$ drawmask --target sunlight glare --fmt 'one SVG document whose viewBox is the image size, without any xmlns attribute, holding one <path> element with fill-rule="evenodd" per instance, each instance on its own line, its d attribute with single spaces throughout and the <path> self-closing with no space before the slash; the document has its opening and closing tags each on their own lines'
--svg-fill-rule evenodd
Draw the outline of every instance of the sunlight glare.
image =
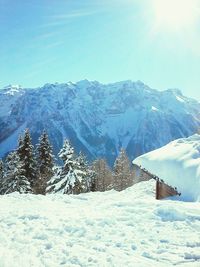
<svg viewBox="0 0 200 267">
<path fill-rule="evenodd" d="M 197 0 L 152 0 L 153 14 L 155 25 L 155 29 L 160 30 L 176 31 L 180 31 L 195 25 L 194 24 L 196 23 L 199 16 L 199 1 Z"/>
</svg>

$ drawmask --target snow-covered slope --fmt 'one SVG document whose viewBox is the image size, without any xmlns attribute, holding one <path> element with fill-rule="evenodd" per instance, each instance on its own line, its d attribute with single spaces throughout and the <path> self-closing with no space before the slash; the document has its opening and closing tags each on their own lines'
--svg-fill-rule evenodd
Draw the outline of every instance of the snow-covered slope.
<svg viewBox="0 0 200 267">
<path fill-rule="evenodd" d="M 177 187 L 179 192 L 181 192 L 181 196 L 180 199 L 191 201 L 200 201 L 200 135 L 196 134 L 192 136 L 187 138 L 182 138 L 174 141 L 161 148 L 143 155 L 135 159 L 133 162 L 134 163 L 141 166 L 165 181 L 172 186 Z"/>
<path fill-rule="evenodd" d="M 0 267 L 56 267 L 60 266 L 69 267 L 134 267 L 157 267 L 182 266 L 195 267 L 200 266 L 200 208 L 199 203 L 194 203 L 170 201 L 158 201 L 154 199 L 155 180 L 146 182 L 142 182 L 122 192 L 109 191 L 102 193 L 98 192 L 79 195 L 49 195 L 45 196 L 33 195 L 20 195 L 16 193 L 0 196 Z"/>
<path fill-rule="evenodd" d="M 106 157 L 111 164 L 122 146 L 127 149 L 128 154 L 132 159 L 146 152 L 153 150 L 166 144 L 172 140 L 182 137 L 186 137 L 195 133 L 200 125 L 200 102 L 184 97 L 179 90 L 175 89 L 168 90 L 161 92 L 150 88 L 141 82 L 137 82 L 127 81 L 104 85 L 96 81 L 92 82 L 85 80 L 77 83 L 55 84 L 47 84 L 40 88 L 32 89 L 24 89 L 19 86 L 8 86 L 0 91 L 0 157 L 16 146 L 18 132 L 26 127 L 30 128 L 35 143 L 39 135 L 44 128 L 46 128 L 55 147 L 56 152 L 61 148 L 64 138 L 68 137 L 77 150 L 83 150 L 90 158 L 101 157 Z"/>
</svg>

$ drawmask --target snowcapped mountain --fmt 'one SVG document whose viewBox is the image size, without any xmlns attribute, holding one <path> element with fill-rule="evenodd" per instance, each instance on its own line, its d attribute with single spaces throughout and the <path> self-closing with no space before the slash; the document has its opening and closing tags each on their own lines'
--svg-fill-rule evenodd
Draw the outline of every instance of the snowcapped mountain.
<svg viewBox="0 0 200 267">
<path fill-rule="evenodd" d="M 177 187 L 178 191 L 181 192 L 181 197 L 177 197 L 180 199 L 190 201 L 200 201 L 200 135 L 196 134 L 187 138 L 183 138 L 173 141 L 166 145 L 154 151 L 152 151 L 137 158 L 132 162 L 146 169 L 157 176 L 162 179 L 170 185 Z"/>
<path fill-rule="evenodd" d="M 190 136 L 197 131 L 200 125 L 200 102 L 185 97 L 178 89 L 172 89 L 161 92 L 150 88 L 141 82 L 126 81 L 110 84 L 102 84 L 96 81 L 84 80 L 76 83 L 54 84 L 47 84 L 42 87 L 33 89 L 25 88 L 18 86 L 8 86 L 0 91 L 0 157 L 4 155 L 9 151 L 15 148 L 19 134 L 26 128 L 30 128 L 35 143 L 43 128 L 47 130 L 56 152 L 61 148 L 64 138 L 69 138 L 77 150 L 82 150 L 87 154 L 89 158 L 106 157 L 111 164 L 122 147 L 126 148 L 129 155 L 132 159 L 144 153 L 160 147 L 177 138 Z"/>
</svg>

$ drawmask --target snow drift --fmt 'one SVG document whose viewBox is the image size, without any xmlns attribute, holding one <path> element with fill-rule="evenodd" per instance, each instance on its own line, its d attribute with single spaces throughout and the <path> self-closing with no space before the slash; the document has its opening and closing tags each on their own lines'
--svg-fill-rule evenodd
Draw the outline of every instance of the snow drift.
<svg viewBox="0 0 200 267">
<path fill-rule="evenodd" d="M 143 155 L 137 158 L 132 162 L 135 164 L 140 165 L 145 168 L 153 174 L 157 175 L 161 179 L 162 179 L 170 185 L 177 188 L 181 195 L 180 199 L 187 201 L 200 201 L 200 135 L 196 134 L 190 137 L 178 139 L 158 149 Z"/>
<path fill-rule="evenodd" d="M 0 267 L 6 267 L 80 267 L 165 267 L 174 266 L 195 267 L 200 266 L 200 210 L 199 203 L 193 203 L 167 200 L 163 201 L 155 201 L 155 180 L 141 182 L 121 192 L 112 191 L 90 193 L 78 195 L 69 195 L 51 194 L 46 196 L 36 195 L 21 195 L 17 193 L 0 196 Z"/>
</svg>

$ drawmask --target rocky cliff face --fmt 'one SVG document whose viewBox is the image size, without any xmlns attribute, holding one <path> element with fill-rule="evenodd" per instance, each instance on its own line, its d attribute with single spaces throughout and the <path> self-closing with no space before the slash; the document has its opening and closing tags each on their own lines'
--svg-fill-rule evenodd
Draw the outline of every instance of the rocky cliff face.
<svg viewBox="0 0 200 267">
<path fill-rule="evenodd" d="M 182 137 L 186 137 L 196 132 L 200 125 L 200 102 L 184 97 L 179 90 L 173 89 L 161 92 L 150 88 L 141 82 L 126 81 L 122 82 L 104 85 L 95 81 L 91 82 L 85 80 L 77 83 L 55 84 L 47 84 L 40 88 L 30 89 L 21 88 L 18 86 L 8 86 L 0 91 L 0 158 L 16 146 L 18 136 L 26 127 L 30 128 L 35 143 L 44 128 L 47 130 L 56 152 L 60 149 L 65 138 L 69 138 L 77 151 L 81 150 L 87 154 L 90 159 L 98 157 L 106 157 L 111 165 L 121 147 L 125 147 L 131 159 L 146 152 L 153 150 L 166 144 L 170 141 Z"/>
</svg>

